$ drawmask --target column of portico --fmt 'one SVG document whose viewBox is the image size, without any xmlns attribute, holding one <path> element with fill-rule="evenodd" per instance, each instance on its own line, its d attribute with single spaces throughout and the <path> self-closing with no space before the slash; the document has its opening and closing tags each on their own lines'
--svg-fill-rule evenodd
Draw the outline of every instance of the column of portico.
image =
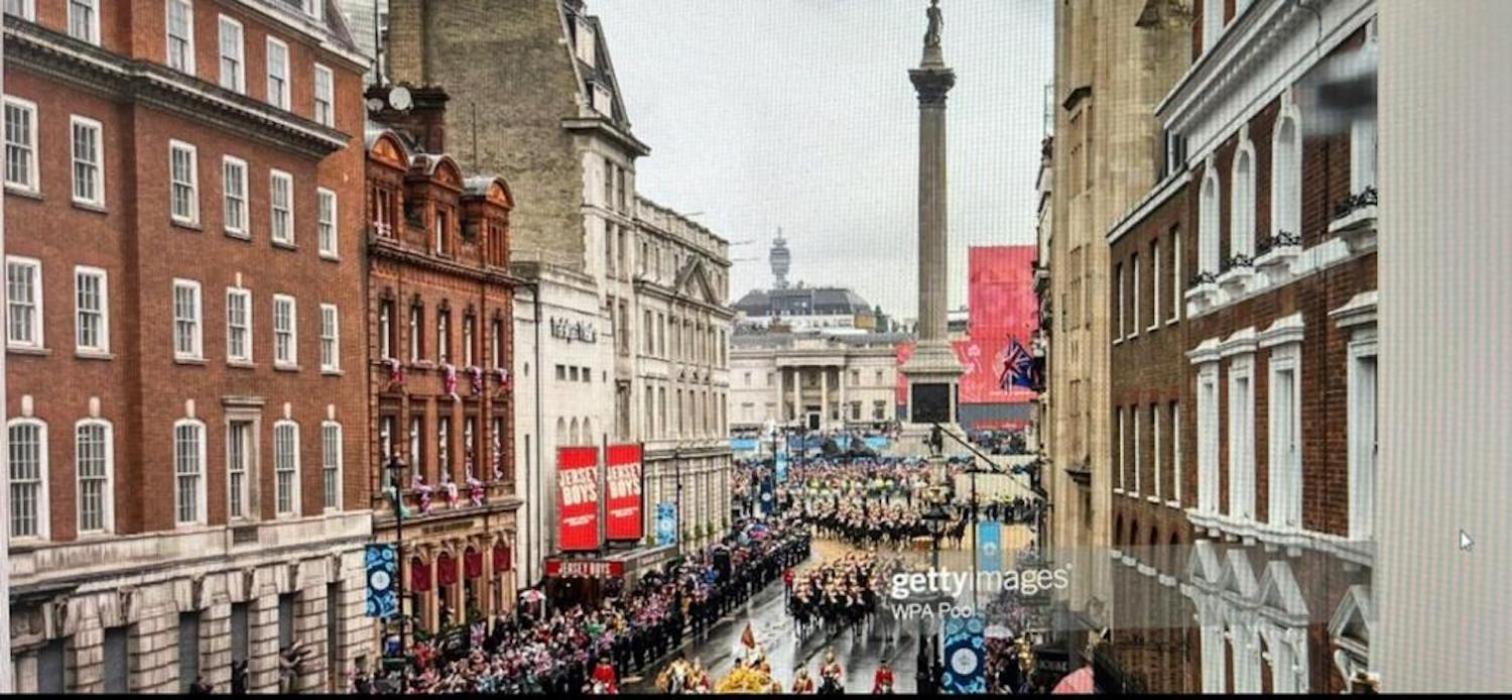
<svg viewBox="0 0 1512 700">
<path fill-rule="evenodd" d="M 819 368 L 821 381 L 821 400 L 820 409 L 821 417 L 820 426 L 821 430 L 827 430 L 830 426 L 830 414 L 828 400 L 828 386 L 829 366 L 822 366 Z"/>
<path fill-rule="evenodd" d="M 793 414 L 794 420 L 799 420 L 802 411 L 801 396 L 801 367 L 795 366 L 793 369 Z"/>
<path fill-rule="evenodd" d="M 847 381 L 846 377 L 847 369 L 843 362 L 837 369 L 837 381 L 839 388 L 839 424 L 842 428 L 845 426 L 849 416 L 848 412 L 847 393 Z"/>
<path fill-rule="evenodd" d="M 783 423 L 785 415 L 784 401 L 785 369 L 779 366 L 775 366 L 775 410 L 776 414 L 772 417 L 779 423 Z"/>
</svg>

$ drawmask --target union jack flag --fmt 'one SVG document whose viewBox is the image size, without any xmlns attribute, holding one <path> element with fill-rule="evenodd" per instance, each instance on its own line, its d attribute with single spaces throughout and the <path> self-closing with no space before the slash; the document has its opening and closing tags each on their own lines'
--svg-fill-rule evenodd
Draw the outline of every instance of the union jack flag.
<svg viewBox="0 0 1512 700">
<path fill-rule="evenodd" d="M 1009 391 L 1016 387 L 1033 388 L 1034 384 L 1032 376 L 1033 368 L 1033 359 L 1021 344 L 1015 339 L 1010 339 L 1009 345 L 1003 353 L 1003 366 L 999 378 L 999 388 L 1005 391 Z"/>
</svg>

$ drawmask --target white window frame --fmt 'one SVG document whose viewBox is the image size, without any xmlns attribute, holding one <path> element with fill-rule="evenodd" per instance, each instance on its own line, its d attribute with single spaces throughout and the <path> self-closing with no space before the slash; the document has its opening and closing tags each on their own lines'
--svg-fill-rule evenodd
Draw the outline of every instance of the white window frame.
<svg viewBox="0 0 1512 700">
<path fill-rule="evenodd" d="M 1142 411 L 1136 403 L 1127 410 L 1132 425 L 1133 477 L 1133 486 L 1131 494 L 1137 497 L 1142 491 L 1142 478 L 1141 474 L 1142 462 L 1140 432 Z"/>
<path fill-rule="evenodd" d="M 191 0 L 167 0 L 165 14 L 165 32 L 166 50 L 164 64 L 191 76 L 196 75 L 196 57 L 194 8 Z M 189 33 L 184 37 L 186 46 L 185 51 L 184 64 L 177 67 L 173 66 L 173 50 L 172 15 L 174 6 L 182 6 L 186 14 L 186 25 Z"/>
<path fill-rule="evenodd" d="M 100 5 L 99 0 L 68 0 L 67 7 L 67 19 L 68 33 L 71 37 L 97 46 L 101 44 L 100 31 Z M 87 36 L 78 36 L 74 34 L 74 16 L 75 8 L 80 5 L 87 6 L 90 12 L 89 20 L 85 28 Z"/>
<path fill-rule="evenodd" d="M 335 83 L 334 73 L 327 66 L 317 63 L 314 67 L 313 108 L 312 119 L 316 122 L 325 126 L 335 128 Z"/>
<path fill-rule="evenodd" d="M 1161 307 L 1161 296 L 1159 292 L 1163 279 L 1160 260 L 1161 248 L 1159 239 L 1155 239 L 1151 243 L 1149 255 L 1152 267 L 1152 272 L 1150 277 L 1152 281 L 1152 293 L 1151 298 L 1152 310 L 1150 323 L 1147 330 L 1151 332 L 1155 331 L 1160 327 Z"/>
<path fill-rule="evenodd" d="M 1230 223 L 1230 255 L 1254 257 L 1256 232 L 1256 192 L 1257 166 L 1254 148 L 1246 133 L 1238 148 L 1232 164 Z"/>
<path fill-rule="evenodd" d="M 1211 50 L 1225 31 L 1227 24 L 1223 16 L 1225 0 L 1203 0 L 1202 50 L 1204 54 Z"/>
<path fill-rule="evenodd" d="M 393 340 L 394 316 L 396 304 L 391 299 L 384 299 L 380 301 L 378 313 L 378 338 L 380 359 L 387 360 L 395 357 L 393 353 Z"/>
<path fill-rule="evenodd" d="M 250 212 L 249 179 L 250 171 L 246 160 L 227 155 L 223 157 L 223 224 L 226 234 L 241 238 L 250 238 Z M 232 210 L 233 202 L 239 205 L 240 221 L 233 221 Z M 240 187 L 233 191 L 231 175 L 233 171 L 237 173 Z"/>
<path fill-rule="evenodd" d="M 169 140 L 170 158 L 170 215 L 173 221 L 191 226 L 199 224 L 197 146 L 176 140 Z M 173 158 L 179 151 L 188 154 L 189 176 L 188 181 L 180 181 L 175 177 Z M 186 187 L 189 193 L 188 204 L 190 211 L 188 216 L 180 215 L 175 209 L 174 204 L 178 187 Z"/>
<path fill-rule="evenodd" d="M 273 37 L 268 37 L 266 42 L 265 63 L 266 82 L 265 86 L 266 100 L 272 106 L 287 111 L 291 109 L 291 79 L 290 52 L 286 43 Z M 283 66 L 281 74 L 275 73 L 273 57 L 277 52 L 283 56 Z M 275 77 L 280 78 L 282 82 L 279 88 L 275 93 L 274 82 Z"/>
<path fill-rule="evenodd" d="M 81 354 L 92 355 L 108 355 L 110 351 L 110 318 L 108 273 L 104 269 L 87 266 L 76 266 L 74 270 L 75 336 L 76 351 Z M 99 307 L 96 311 L 98 315 L 98 342 L 92 345 L 85 344 L 83 336 L 84 326 L 83 321 L 85 310 L 80 304 L 82 293 L 80 282 L 83 277 L 91 277 L 97 279 Z"/>
<path fill-rule="evenodd" d="M 1183 291 L 1185 282 L 1182 278 L 1181 272 L 1183 267 L 1181 239 L 1181 228 L 1173 228 L 1171 232 L 1172 264 L 1172 287 L 1170 315 L 1166 322 L 1167 326 L 1176 323 L 1179 319 L 1182 306 Z"/>
<path fill-rule="evenodd" d="M 206 493 L 206 448 L 207 432 L 205 424 L 199 420 L 191 418 L 185 418 L 174 422 L 172 436 L 173 443 L 174 493 L 174 519 L 177 526 L 203 525 L 207 522 Z M 198 433 L 195 458 L 197 466 L 197 472 L 193 474 L 195 481 L 195 492 L 192 496 L 194 500 L 195 517 L 188 520 L 182 518 L 184 507 L 182 485 L 181 480 L 190 474 L 181 470 L 182 456 L 179 435 L 181 428 L 196 428 Z"/>
<path fill-rule="evenodd" d="M 1199 479 L 1198 484 L 1198 511 L 1207 514 L 1217 514 L 1219 507 L 1219 399 L 1220 370 L 1216 361 L 1202 364 L 1198 372 L 1197 387 L 1197 431 Z"/>
<path fill-rule="evenodd" d="M 1272 527 L 1292 531 L 1302 529 L 1302 462 L 1301 379 L 1300 342 L 1272 347 L 1269 354 L 1267 391 L 1268 397 L 1268 520 Z M 1279 388 L 1289 384 L 1289 397 Z"/>
<path fill-rule="evenodd" d="M 1374 327 L 1354 331 L 1348 347 L 1348 372 L 1347 376 L 1348 406 L 1349 510 L 1349 535 L 1351 540 L 1367 540 L 1376 536 L 1378 510 L 1376 484 L 1379 472 L 1378 449 L 1379 420 L 1378 415 L 1380 375 L 1377 357 L 1378 349 L 1377 333 Z M 1362 369 L 1366 363 L 1372 365 L 1369 383 L 1363 380 Z M 1374 428 L 1369 436 L 1363 428 Z"/>
<path fill-rule="evenodd" d="M 226 293 L 227 362 L 234 364 L 250 364 L 254 362 L 253 309 L 252 293 L 249 289 L 238 287 L 227 287 Z M 244 318 L 241 325 L 235 323 L 232 316 L 233 298 L 239 299 Z M 238 354 L 233 351 L 236 345 L 234 335 L 239 328 L 242 333 L 241 343 L 242 353 Z"/>
<path fill-rule="evenodd" d="M 1350 184 L 1351 194 L 1358 194 L 1371 187 L 1379 187 L 1378 139 L 1378 119 L 1374 113 L 1355 118 L 1350 124 Z"/>
<path fill-rule="evenodd" d="M 1162 497 L 1163 493 L 1160 470 L 1162 465 L 1161 458 L 1161 430 L 1162 406 L 1159 402 L 1150 404 L 1149 413 L 1149 420 L 1152 432 L 1152 470 L 1153 482 L 1151 492 L 1157 503 Z"/>
<path fill-rule="evenodd" d="M 78 528 L 79 534 L 106 534 L 114 532 L 114 459 L 113 426 L 110 421 L 97 418 L 86 418 L 78 421 L 75 425 L 74 439 L 75 477 Z M 84 513 L 84 478 L 80 470 L 83 451 L 80 447 L 80 434 L 84 429 L 98 427 L 103 429 L 103 475 L 95 478 L 101 481 L 100 528 L 86 528 L 83 521 Z"/>
<path fill-rule="evenodd" d="M 1129 263 L 1131 270 L 1131 286 L 1130 295 L 1132 311 L 1132 322 L 1129 334 L 1131 338 L 1138 337 L 1141 328 L 1140 319 L 1140 264 L 1139 255 L 1136 251 L 1130 258 Z"/>
<path fill-rule="evenodd" d="M 218 19 L 218 39 L 217 43 L 219 60 L 219 85 L 223 88 L 241 94 L 246 94 L 246 66 L 245 31 L 242 23 L 231 17 L 220 15 Z M 227 29 L 233 29 L 236 35 L 235 55 L 226 53 Z M 225 62 L 228 58 L 233 60 L 235 64 L 233 70 L 228 74 Z"/>
<path fill-rule="evenodd" d="M 49 479 L 50 475 L 48 429 L 46 422 L 31 416 L 12 418 L 7 423 L 6 477 L 9 491 L 8 495 L 10 506 L 5 527 L 12 543 L 20 542 L 43 541 L 50 539 L 50 521 L 49 506 L 50 502 Z M 34 513 L 36 520 L 32 535 L 16 536 L 11 528 L 15 517 L 15 491 L 17 484 L 11 461 L 15 443 L 10 432 L 23 425 L 36 427 L 37 431 L 37 465 L 38 469 L 37 490 Z"/>
<path fill-rule="evenodd" d="M 258 449 L 258 420 L 236 415 L 228 417 L 226 424 L 226 456 L 227 520 L 233 522 L 241 522 L 258 519 L 254 499 L 256 475 L 255 461 Z M 233 474 L 237 473 L 233 468 L 232 454 L 237 450 L 231 446 L 236 444 L 236 436 L 234 428 L 238 424 L 245 425 L 248 431 L 248 443 L 242 446 L 241 488 L 239 495 L 234 485 Z M 240 513 L 232 513 L 232 503 L 240 501 Z"/>
<path fill-rule="evenodd" d="M 339 213 L 337 196 L 335 192 L 326 188 L 317 188 L 317 231 L 318 253 L 321 258 L 333 260 L 339 259 L 338 250 L 338 229 Z"/>
<path fill-rule="evenodd" d="M 336 305 L 323 303 L 320 307 L 321 318 L 321 345 L 320 363 L 322 372 L 340 372 L 341 367 L 340 356 L 340 320 L 339 311 Z"/>
<path fill-rule="evenodd" d="M 1117 442 L 1118 478 L 1116 492 L 1123 493 L 1127 487 L 1127 451 L 1126 447 L 1127 433 L 1125 422 L 1124 408 L 1118 407 L 1116 412 L 1114 428 Z"/>
<path fill-rule="evenodd" d="M 1230 362 L 1228 374 L 1228 433 L 1229 517 L 1236 520 L 1255 521 L 1256 469 L 1254 454 L 1254 428 L 1256 387 L 1253 354 L 1236 355 Z M 1239 391 L 1242 384 L 1245 391 Z"/>
<path fill-rule="evenodd" d="M 1199 255 L 1198 268 L 1200 272 L 1218 274 L 1221 266 L 1220 238 L 1221 232 L 1221 182 L 1210 158 L 1199 196 Z"/>
<path fill-rule="evenodd" d="M 1121 262 L 1115 264 L 1115 275 L 1116 287 L 1115 296 L 1116 312 L 1118 323 L 1117 332 L 1114 336 L 1114 343 L 1116 344 L 1122 341 L 1126 334 L 1125 309 L 1125 273 L 1124 266 Z"/>
<path fill-rule="evenodd" d="M 298 369 L 298 324 L 297 301 L 293 296 L 282 294 L 274 294 L 273 299 L 273 313 L 274 367 L 285 369 Z M 288 329 L 279 329 L 279 309 L 282 304 L 287 304 L 288 312 Z M 279 353 L 279 338 L 286 335 L 288 339 L 288 352 L 286 358 Z"/>
<path fill-rule="evenodd" d="M 269 179 L 270 239 L 275 244 L 291 247 L 296 245 L 295 226 L 295 207 L 294 180 L 291 174 L 278 170 L 271 170 Z M 280 204 L 280 193 L 284 194 L 284 201 Z M 280 233 L 280 221 L 284 224 L 282 233 Z"/>
<path fill-rule="evenodd" d="M 1173 482 L 1172 495 L 1172 504 L 1179 508 L 1183 507 L 1182 495 L 1183 489 L 1182 477 L 1184 450 L 1182 439 L 1182 404 L 1178 401 L 1169 403 L 1169 409 L 1171 424 L 1171 442 Z"/>
<path fill-rule="evenodd" d="M 204 307 L 202 289 L 199 281 L 175 278 L 172 285 L 171 305 L 173 326 L 172 325 L 174 358 L 178 360 L 198 361 L 203 360 L 203 337 Z M 192 318 L 179 316 L 178 299 L 180 289 L 192 290 L 194 297 L 194 314 Z M 180 350 L 179 326 L 180 322 L 192 322 L 193 327 L 190 339 L 193 347 L 188 350 Z"/>
<path fill-rule="evenodd" d="M 70 178 L 73 202 L 95 207 L 103 207 L 105 203 L 105 169 L 103 127 L 100 121 L 71 114 L 70 123 Z M 79 159 L 79 132 L 81 128 L 94 134 L 94 157 L 93 161 Z M 94 197 L 81 196 L 79 189 L 80 181 L 78 173 L 80 165 L 91 167 L 93 172 L 90 184 L 94 190 Z"/>
<path fill-rule="evenodd" d="M 298 423 L 287 419 L 275 421 L 273 429 L 274 474 L 275 484 L 274 501 L 276 516 L 280 518 L 299 517 L 301 510 L 300 427 Z M 280 446 L 280 433 L 286 430 L 292 430 L 292 448 L 289 453 L 292 459 L 291 469 L 284 469 L 283 453 Z M 284 508 L 281 479 L 291 474 L 289 485 L 289 508 Z"/>
<path fill-rule="evenodd" d="M 1271 207 L 1271 229 L 1272 237 L 1284 232 L 1301 236 L 1301 220 L 1303 175 L 1302 170 L 1303 154 L 1300 116 L 1291 89 L 1282 93 L 1280 112 L 1272 136 L 1272 156 L 1270 197 Z M 1286 125 L 1290 126 L 1290 141 L 1283 141 Z"/>
<path fill-rule="evenodd" d="M 19 18 L 29 21 L 35 21 L 35 0 L 15 0 L 21 4 Z M 6 0 L 7 4 L 11 1 Z M 6 14 L 12 14 L 7 11 Z M 10 16 L 18 16 L 13 14 Z"/>
<path fill-rule="evenodd" d="M 342 425 L 334 421 L 325 421 L 321 423 L 322 457 L 322 481 L 324 504 L 324 511 L 331 512 L 341 510 L 343 501 L 342 487 L 343 483 L 343 451 L 344 437 Z M 335 430 L 335 447 L 333 455 L 330 434 L 331 430 Z M 335 486 L 334 493 L 331 486 L 334 481 Z"/>
<path fill-rule="evenodd" d="M 15 349 L 41 350 L 45 349 L 45 340 L 43 267 L 40 260 L 33 258 L 7 255 L 5 259 L 6 267 L 6 343 L 8 348 Z M 32 296 L 32 317 L 29 326 L 30 340 L 18 340 L 12 333 L 13 314 L 10 309 L 15 303 L 10 288 L 10 274 L 13 266 L 30 268 L 32 272 L 29 288 Z"/>
<path fill-rule="evenodd" d="M 8 126 L 4 132 L 5 146 L 4 180 L 7 189 L 35 194 L 40 191 L 39 161 L 37 156 L 38 140 L 38 109 L 36 103 L 6 94 L 3 98 L 4 114 L 7 118 L 11 109 L 26 114 L 26 141 L 11 141 Z M 25 181 L 11 179 L 12 175 L 9 165 L 9 151 L 13 148 L 20 150 L 24 153 L 23 158 L 27 177 Z"/>
</svg>

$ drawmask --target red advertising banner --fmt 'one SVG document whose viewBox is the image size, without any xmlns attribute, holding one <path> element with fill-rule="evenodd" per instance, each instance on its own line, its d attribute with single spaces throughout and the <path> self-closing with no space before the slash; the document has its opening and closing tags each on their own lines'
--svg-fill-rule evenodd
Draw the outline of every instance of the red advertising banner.
<svg viewBox="0 0 1512 700">
<path fill-rule="evenodd" d="M 607 537 L 608 541 L 637 542 L 644 536 L 644 520 L 642 508 L 642 449 L 640 444 L 612 445 L 607 447 L 607 472 L 606 476 L 607 500 Z"/>
<path fill-rule="evenodd" d="M 598 447 L 559 447 L 557 459 L 559 546 L 561 551 L 594 551 L 600 548 L 598 513 L 600 500 L 598 482 Z"/>
<path fill-rule="evenodd" d="M 546 576 L 550 578 L 565 577 L 598 578 L 623 578 L 625 569 L 625 562 L 618 560 L 591 560 L 548 558 L 546 562 Z"/>
</svg>

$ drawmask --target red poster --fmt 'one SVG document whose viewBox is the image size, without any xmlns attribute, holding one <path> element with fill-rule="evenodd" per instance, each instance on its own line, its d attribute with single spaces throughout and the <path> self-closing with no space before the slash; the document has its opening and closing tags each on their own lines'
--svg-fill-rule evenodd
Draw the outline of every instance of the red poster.
<svg viewBox="0 0 1512 700">
<path fill-rule="evenodd" d="M 644 535 L 641 491 L 642 475 L 642 450 L 639 444 L 608 446 L 608 453 L 606 483 L 608 494 L 607 509 L 607 540 L 638 542 Z"/>
<path fill-rule="evenodd" d="M 598 484 L 598 447 L 562 447 L 558 449 L 557 478 L 559 489 L 559 545 L 561 551 L 594 551 L 600 548 L 598 513 L 600 498 Z"/>
</svg>

